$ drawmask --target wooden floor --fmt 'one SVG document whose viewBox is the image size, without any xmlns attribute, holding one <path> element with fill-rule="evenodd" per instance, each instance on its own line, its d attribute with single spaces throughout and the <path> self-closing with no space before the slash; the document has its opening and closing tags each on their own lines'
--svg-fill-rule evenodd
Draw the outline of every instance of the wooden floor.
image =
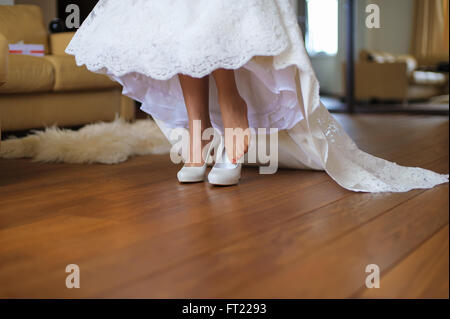
<svg viewBox="0 0 450 319">
<path fill-rule="evenodd" d="M 0 160 L 0 297 L 77 297 L 230 298 L 401 297 L 449 298 L 449 184 L 430 189 L 397 194 L 353 193 L 341 188 L 323 172 L 281 170 L 275 175 L 259 175 L 256 169 L 244 168 L 242 184 L 226 188 L 213 187 L 206 183 L 191 185 L 178 185 L 175 175 L 179 167 L 170 163 L 167 156 L 147 156 L 132 159 L 120 165 L 78 165 L 33 163 L 27 160 Z M 449 170 L 449 123 L 447 117 L 362 115 L 352 117 L 337 115 L 339 120 L 362 149 L 400 164 L 425 167 L 446 174 Z M 81 288 L 68 290 L 65 285 L 67 264 L 78 264 L 81 272 Z M 381 271 L 381 286 L 378 290 L 365 288 L 366 270 L 368 264 L 377 264 Z"/>
</svg>

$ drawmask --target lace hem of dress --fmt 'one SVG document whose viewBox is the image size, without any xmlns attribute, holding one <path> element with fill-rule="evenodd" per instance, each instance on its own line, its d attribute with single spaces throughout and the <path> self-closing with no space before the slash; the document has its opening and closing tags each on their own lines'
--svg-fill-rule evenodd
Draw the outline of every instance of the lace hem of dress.
<svg viewBox="0 0 450 319">
<path fill-rule="evenodd" d="M 231 58 L 217 59 L 216 57 L 206 58 L 200 63 L 182 64 L 172 65 L 170 69 L 159 70 L 151 66 L 144 68 L 141 66 L 129 66 L 124 68 L 123 65 L 111 63 L 108 63 L 109 57 L 83 58 L 87 55 L 79 54 L 79 50 L 72 47 L 66 48 L 66 53 L 74 55 L 78 66 L 86 66 L 91 72 L 100 73 L 116 77 L 121 77 L 130 73 L 139 73 L 157 80 L 167 80 L 179 74 L 183 74 L 198 78 L 201 78 L 210 74 L 214 71 L 221 68 L 230 69 L 239 69 L 253 58 L 259 56 L 277 56 L 285 50 L 287 46 L 281 46 L 271 50 L 259 51 L 261 50 L 248 51 Z M 144 65 L 143 61 L 140 62 Z"/>
</svg>

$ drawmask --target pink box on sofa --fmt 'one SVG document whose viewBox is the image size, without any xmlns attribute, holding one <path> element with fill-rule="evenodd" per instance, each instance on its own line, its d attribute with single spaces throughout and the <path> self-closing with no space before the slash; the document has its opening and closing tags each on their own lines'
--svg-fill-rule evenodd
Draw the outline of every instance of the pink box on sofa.
<svg viewBox="0 0 450 319">
<path fill-rule="evenodd" d="M 12 54 L 18 54 L 36 56 L 44 56 L 45 52 L 44 47 L 44 45 L 38 44 L 9 44 L 9 53 Z"/>
</svg>

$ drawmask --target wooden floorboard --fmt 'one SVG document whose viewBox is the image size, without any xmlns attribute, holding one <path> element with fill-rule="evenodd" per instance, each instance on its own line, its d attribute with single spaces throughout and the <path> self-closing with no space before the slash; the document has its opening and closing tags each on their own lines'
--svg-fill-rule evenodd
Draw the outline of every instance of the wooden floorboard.
<svg viewBox="0 0 450 319">
<path fill-rule="evenodd" d="M 204 183 L 189 185 L 177 184 L 175 176 L 179 167 L 170 163 L 166 155 L 133 158 L 119 165 L 82 165 L 33 163 L 28 160 L 0 160 L 0 297 L 154 297 L 158 298 L 273 297 L 277 298 L 348 297 L 448 297 L 448 286 L 443 285 L 439 278 L 448 279 L 448 229 L 445 237 L 445 228 L 448 223 L 448 184 L 429 190 L 418 190 L 397 194 L 375 194 L 353 193 L 340 187 L 323 172 L 283 170 L 274 175 L 259 175 L 256 168 L 245 168 L 241 185 L 233 187 L 214 187 Z M 362 149 L 403 165 L 418 166 L 444 173 L 448 172 L 448 118 L 433 116 L 338 115 L 338 119 Z M 378 263 L 382 272 L 381 286 L 391 288 L 368 291 L 364 286 L 365 267 L 368 263 Z M 81 271 L 81 289 L 68 290 L 65 286 L 65 266 L 72 263 L 79 264 Z M 430 250 L 443 251 L 447 250 L 447 271 L 443 257 L 430 258 Z"/>
<path fill-rule="evenodd" d="M 449 285 L 449 225 L 447 224 L 409 255 L 391 268 L 386 273 L 382 278 L 382 284 L 379 289 L 363 289 L 354 297 L 371 298 L 401 297 L 404 298 L 443 298 L 448 299 Z"/>
<path fill-rule="evenodd" d="M 249 294 L 260 298 L 279 297 L 305 297 L 310 298 L 325 297 L 342 298 L 350 296 L 362 286 L 364 285 L 366 276 L 365 269 L 368 264 L 377 264 L 382 272 L 393 263 L 402 258 L 424 241 L 429 233 L 433 233 L 444 225 L 448 223 L 448 186 L 424 192 L 401 205 L 397 206 L 370 222 L 349 233 L 317 251 L 306 259 L 300 258 L 263 280 L 242 286 L 232 293 L 238 297 L 249 297 Z M 430 207 L 429 202 L 430 198 L 437 198 L 436 206 Z M 262 289 L 262 287 L 269 287 L 272 289 Z"/>
</svg>

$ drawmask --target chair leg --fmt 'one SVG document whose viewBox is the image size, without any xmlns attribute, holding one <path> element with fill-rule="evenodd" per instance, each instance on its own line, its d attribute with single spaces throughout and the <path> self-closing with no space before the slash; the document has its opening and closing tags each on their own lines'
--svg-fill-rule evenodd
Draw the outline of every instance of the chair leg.
<svg viewBox="0 0 450 319">
<path fill-rule="evenodd" d="M 120 113 L 120 117 L 126 120 L 127 121 L 134 121 L 135 119 L 135 101 L 128 97 L 122 95 L 121 98 Z"/>
</svg>

